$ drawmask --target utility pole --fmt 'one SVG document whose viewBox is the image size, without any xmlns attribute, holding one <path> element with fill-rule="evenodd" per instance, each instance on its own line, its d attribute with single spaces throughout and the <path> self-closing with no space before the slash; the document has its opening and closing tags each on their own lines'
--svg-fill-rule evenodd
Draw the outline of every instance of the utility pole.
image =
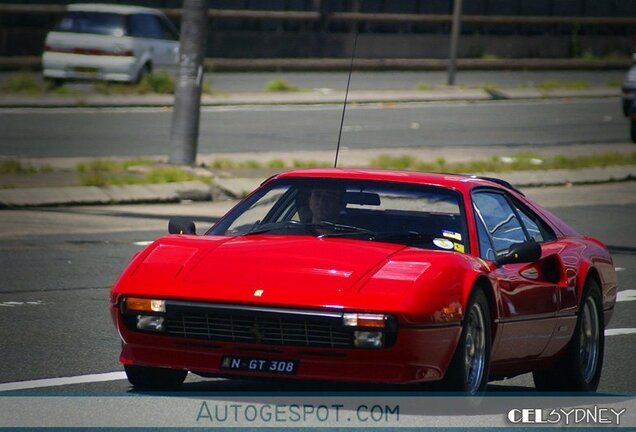
<svg viewBox="0 0 636 432">
<path fill-rule="evenodd" d="M 207 9 L 205 0 L 183 0 L 179 57 L 179 63 L 171 128 L 170 146 L 171 145 L 169 163 L 179 165 L 193 165 L 196 159 L 199 128 L 200 102 L 203 77 L 203 65 L 205 49 L 205 40 L 207 24 Z"/>
<path fill-rule="evenodd" d="M 448 71 L 448 76 L 447 85 L 455 85 L 456 63 L 460 32 L 461 22 L 460 20 L 462 7 L 462 0 L 454 0 L 453 9 L 453 13 L 450 48 Z"/>
</svg>

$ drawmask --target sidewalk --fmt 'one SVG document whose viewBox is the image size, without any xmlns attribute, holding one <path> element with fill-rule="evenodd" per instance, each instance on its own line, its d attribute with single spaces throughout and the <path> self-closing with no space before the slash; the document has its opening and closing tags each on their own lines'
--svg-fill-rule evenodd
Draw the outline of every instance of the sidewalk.
<svg viewBox="0 0 636 432">
<path fill-rule="evenodd" d="M 23 161 L 36 166 L 48 165 L 56 170 L 62 170 L 68 174 L 68 179 L 58 183 L 58 187 L 50 187 L 45 174 L 38 174 L 29 188 L 22 186 L 12 189 L 0 189 L 0 208 L 10 208 L 40 206 L 126 203 L 177 202 L 186 200 L 197 201 L 216 201 L 241 198 L 254 189 L 270 176 L 284 170 L 267 168 L 237 168 L 231 169 L 195 168 L 198 173 L 204 172 L 212 179 L 210 184 L 198 181 L 175 183 L 101 187 L 89 186 L 73 186 L 75 179 L 73 168 L 77 163 L 91 160 L 84 158 L 55 158 L 51 159 L 33 159 Z M 524 171 L 503 173 L 487 173 L 479 175 L 503 178 L 518 187 L 538 187 L 542 186 L 584 184 L 636 180 L 636 165 L 571 170 Z M 531 148 L 517 147 L 513 148 L 492 146 L 483 148 L 390 149 L 354 150 L 344 148 L 341 152 L 339 166 L 365 169 L 373 158 L 383 155 L 399 156 L 408 154 L 421 160 L 434 160 L 442 156 L 449 163 L 486 159 L 494 155 L 501 157 L 526 152 Z M 312 161 L 327 165 L 333 160 L 333 151 L 298 151 L 294 152 L 272 152 L 198 155 L 197 163 L 211 167 L 214 160 L 227 159 L 237 163 L 256 159 L 264 165 L 273 160 L 279 160 L 291 167 L 296 160 Z M 545 152 L 545 156 L 564 154 L 571 156 L 587 154 L 600 147 L 589 145 L 570 145 L 566 146 L 556 146 Z M 633 144 L 605 144 L 603 151 L 633 151 Z M 151 159 L 159 160 L 164 157 L 156 156 Z"/>
<path fill-rule="evenodd" d="M 516 99 L 571 98 L 585 98 L 620 97 L 620 88 L 594 87 L 581 90 L 556 89 L 549 91 L 542 91 L 535 89 L 479 89 L 455 87 L 426 90 L 365 90 L 351 91 L 348 96 L 349 103 L 395 103 L 449 101 L 464 101 Z M 12 94 L 0 94 L 0 108 L 99 107 L 172 107 L 175 97 L 171 95 L 106 95 L 92 94 L 70 95 L 51 95 L 35 96 Z M 217 95 L 203 95 L 201 99 L 202 106 L 248 105 L 341 104 L 345 96 L 344 91 L 315 91 L 281 92 L 239 92 Z"/>
</svg>

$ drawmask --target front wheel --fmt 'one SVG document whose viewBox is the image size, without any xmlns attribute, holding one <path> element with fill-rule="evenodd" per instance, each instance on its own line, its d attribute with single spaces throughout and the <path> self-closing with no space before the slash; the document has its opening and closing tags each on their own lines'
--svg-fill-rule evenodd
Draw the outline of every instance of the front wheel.
<svg viewBox="0 0 636 432">
<path fill-rule="evenodd" d="M 454 355 L 443 382 L 444 389 L 472 394 L 485 391 L 488 381 L 491 344 L 491 318 L 489 304 L 483 290 L 479 289 L 472 294 L 467 307 L 461 336 Z"/>
<path fill-rule="evenodd" d="M 604 318 L 602 309 L 601 292 L 598 283 L 590 278 L 586 283 L 574 333 L 562 357 L 556 365 L 551 369 L 532 372 L 537 390 L 552 391 L 575 391 L 594 392 L 598 387 L 602 368 L 604 352 Z"/>
<path fill-rule="evenodd" d="M 181 370 L 132 365 L 124 365 L 126 375 L 130 383 L 136 388 L 143 389 L 166 390 L 172 390 L 177 388 L 182 384 L 185 379 L 187 374 L 187 370 Z"/>
</svg>

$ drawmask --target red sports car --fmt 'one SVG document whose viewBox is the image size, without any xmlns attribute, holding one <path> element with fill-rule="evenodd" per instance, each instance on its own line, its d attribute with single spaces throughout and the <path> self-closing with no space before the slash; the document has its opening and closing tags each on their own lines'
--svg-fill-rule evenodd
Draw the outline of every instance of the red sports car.
<svg viewBox="0 0 636 432">
<path fill-rule="evenodd" d="M 135 256 L 111 291 L 110 309 L 123 343 L 120 357 L 130 382 L 139 388 L 174 388 L 182 383 L 188 371 L 204 376 L 257 377 L 387 383 L 411 383 L 441 381 L 446 389 L 474 393 L 484 390 L 488 381 L 533 371 L 535 384 L 541 390 L 593 391 L 598 387 L 603 362 L 604 328 L 613 312 L 618 284 L 611 256 L 600 241 L 581 235 L 502 180 L 456 175 L 353 169 L 298 170 L 271 177 L 202 235 L 196 235 L 193 222 L 171 219 L 169 235 L 162 237 Z"/>
</svg>

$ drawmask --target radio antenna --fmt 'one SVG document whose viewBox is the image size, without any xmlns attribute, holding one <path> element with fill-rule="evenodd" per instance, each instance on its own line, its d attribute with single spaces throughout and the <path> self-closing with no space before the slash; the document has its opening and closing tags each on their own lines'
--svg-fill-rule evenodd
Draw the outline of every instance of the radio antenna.
<svg viewBox="0 0 636 432">
<path fill-rule="evenodd" d="M 338 137 L 337 146 L 334 163 L 334 168 L 337 168 L 338 158 L 340 146 L 342 132 L 345 115 L 347 103 L 349 89 L 353 67 L 354 60 L 356 49 L 358 37 L 358 30 L 356 25 L 356 30 L 351 58 L 350 67 L 346 89 L 345 96 L 340 125 Z"/>
</svg>

